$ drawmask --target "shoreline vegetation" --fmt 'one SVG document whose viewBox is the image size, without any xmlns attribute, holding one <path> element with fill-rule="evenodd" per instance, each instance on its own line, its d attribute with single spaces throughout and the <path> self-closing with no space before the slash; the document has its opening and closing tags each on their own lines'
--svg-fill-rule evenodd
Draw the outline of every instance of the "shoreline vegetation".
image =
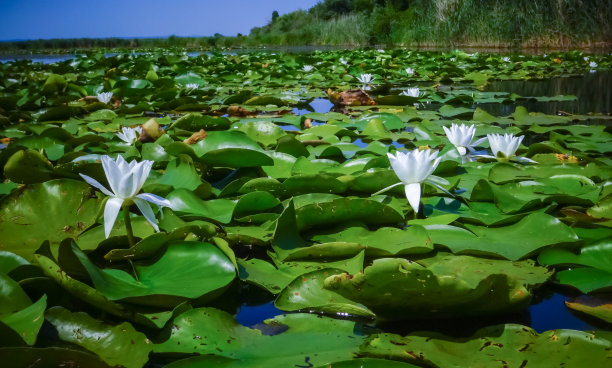
<svg viewBox="0 0 612 368">
<path fill-rule="evenodd" d="M 298 10 L 281 16 L 275 10 L 268 25 L 253 28 L 248 35 L 226 36 L 219 34 L 207 37 L 127 38 L 93 38 L 4 41 L 0 43 L 0 53 L 98 48 L 123 48 L 138 49 L 160 47 L 170 47 L 194 49 L 233 48 L 311 46 L 451 48 L 489 48 L 514 50 L 527 49 L 610 49 L 612 45 L 612 3 L 608 0 L 360 0 L 323 0 L 308 10 Z"/>
</svg>

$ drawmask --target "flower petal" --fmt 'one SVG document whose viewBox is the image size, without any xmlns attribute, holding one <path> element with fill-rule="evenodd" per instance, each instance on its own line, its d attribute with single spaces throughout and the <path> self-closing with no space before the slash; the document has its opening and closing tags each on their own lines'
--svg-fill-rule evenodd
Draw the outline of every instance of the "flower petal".
<svg viewBox="0 0 612 368">
<path fill-rule="evenodd" d="M 110 196 L 114 196 L 112 195 L 114 194 L 107 189 L 100 183 L 94 179 L 88 176 L 83 174 L 79 174 L 87 183 L 98 189 L 103 193 Z"/>
<path fill-rule="evenodd" d="M 115 197 L 110 197 L 107 202 L 104 211 L 104 223 L 105 237 L 108 238 L 110 234 L 118 214 L 120 210 L 123 203 L 123 199 Z"/>
<path fill-rule="evenodd" d="M 102 165 L 108 182 L 112 192 L 116 194 L 118 193 L 117 189 L 119 188 L 119 183 L 123 175 L 122 174 L 118 166 L 109 156 L 106 155 L 101 158 Z"/>
<path fill-rule="evenodd" d="M 167 207 L 171 208 L 171 202 L 168 200 L 162 197 L 155 195 L 151 193 L 141 193 L 136 196 L 136 197 L 155 204 L 160 207 Z"/>
<path fill-rule="evenodd" d="M 468 146 L 473 147 L 474 147 L 478 146 L 487 140 L 487 137 L 482 137 L 473 142 Z"/>
<path fill-rule="evenodd" d="M 413 209 L 415 213 L 417 213 L 419 208 L 421 192 L 421 188 L 420 183 L 415 183 L 411 184 L 407 184 L 405 187 L 405 192 L 409 203 Z"/>
<path fill-rule="evenodd" d="M 399 182 L 399 183 L 394 184 L 390 186 L 384 188 L 372 194 L 372 196 L 375 196 L 383 193 L 397 186 L 404 184 L 403 182 Z"/>
<path fill-rule="evenodd" d="M 153 212 L 150 205 L 149 206 L 148 202 L 142 199 L 138 198 L 134 198 L 133 200 L 134 202 L 148 222 L 152 225 L 156 232 L 159 232 L 159 228 L 157 224 L 157 221 Z"/>
</svg>

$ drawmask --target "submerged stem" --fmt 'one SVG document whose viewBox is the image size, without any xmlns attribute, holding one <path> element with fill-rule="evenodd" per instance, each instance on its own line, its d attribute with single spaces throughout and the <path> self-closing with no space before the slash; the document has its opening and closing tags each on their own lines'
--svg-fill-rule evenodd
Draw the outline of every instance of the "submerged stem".
<svg viewBox="0 0 612 368">
<path fill-rule="evenodd" d="M 127 200 L 122 206 L 123 211 L 124 215 L 124 221 L 126 229 L 126 233 L 128 238 L 128 241 L 131 248 L 135 245 L 135 242 L 132 229 L 130 216 L 129 212 L 129 208 L 131 204 Z"/>
</svg>

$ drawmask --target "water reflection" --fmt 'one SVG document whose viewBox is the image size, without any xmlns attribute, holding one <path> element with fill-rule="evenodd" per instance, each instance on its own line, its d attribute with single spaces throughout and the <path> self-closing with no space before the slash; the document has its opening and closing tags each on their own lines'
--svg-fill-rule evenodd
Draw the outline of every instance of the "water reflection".
<svg viewBox="0 0 612 368">
<path fill-rule="evenodd" d="M 569 297 L 560 293 L 555 293 L 536 304 L 530 306 L 529 311 L 531 318 L 531 327 L 535 330 L 540 333 L 544 331 L 556 329 L 596 330 L 597 328 L 578 318 L 566 307 L 564 303 Z"/>
<path fill-rule="evenodd" d="M 265 320 L 285 313 L 275 307 L 273 301 L 271 301 L 266 303 L 257 305 L 252 305 L 242 304 L 239 309 L 235 317 L 238 323 L 244 326 L 250 327 L 263 322 Z"/>
<path fill-rule="evenodd" d="M 322 113 L 326 113 L 331 111 L 334 106 L 327 98 L 316 98 L 303 108 L 293 108 L 292 112 L 295 114 L 300 116 L 306 114 L 313 112 Z"/>
<path fill-rule="evenodd" d="M 68 60 L 74 59 L 78 56 L 74 54 L 18 54 L 12 55 L 0 55 L 0 63 L 4 63 L 16 61 L 29 60 L 33 63 L 51 64 Z"/>
<path fill-rule="evenodd" d="M 550 114 L 556 114 L 561 111 L 573 114 L 586 114 L 590 112 L 606 114 L 612 113 L 612 71 L 599 71 L 594 73 L 587 73 L 580 77 L 559 78 L 559 77 L 540 80 L 514 81 L 493 81 L 485 87 L 484 91 L 515 93 L 524 97 L 530 97 L 564 95 L 573 95 L 577 96 L 577 101 L 540 102 L 532 100 L 522 101 L 511 104 L 481 104 L 475 105 L 497 116 L 506 116 L 513 113 L 517 105 L 525 106 L 528 111 Z"/>
</svg>

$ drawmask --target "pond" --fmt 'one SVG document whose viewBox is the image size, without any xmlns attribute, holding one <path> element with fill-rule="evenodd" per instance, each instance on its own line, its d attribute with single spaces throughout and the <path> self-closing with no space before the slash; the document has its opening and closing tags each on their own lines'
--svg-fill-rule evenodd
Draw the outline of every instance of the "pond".
<svg viewBox="0 0 612 368">
<path fill-rule="evenodd" d="M 0 320 L 0 357 L 20 367 L 40 360 L 49 365 L 152 367 L 366 367 L 495 366 L 501 359 L 511 366 L 608 366 L 611 358 L 612 210 L 611 55 L 576 51 L 523 54 L 424 50 L 306 49 L 211 52 L 155 50 L 130 53 L 91 50 L 87 56 L 63 55 L 23 56 L 34 63 L 4 59 L 0 66 Z"/>
</svg>

